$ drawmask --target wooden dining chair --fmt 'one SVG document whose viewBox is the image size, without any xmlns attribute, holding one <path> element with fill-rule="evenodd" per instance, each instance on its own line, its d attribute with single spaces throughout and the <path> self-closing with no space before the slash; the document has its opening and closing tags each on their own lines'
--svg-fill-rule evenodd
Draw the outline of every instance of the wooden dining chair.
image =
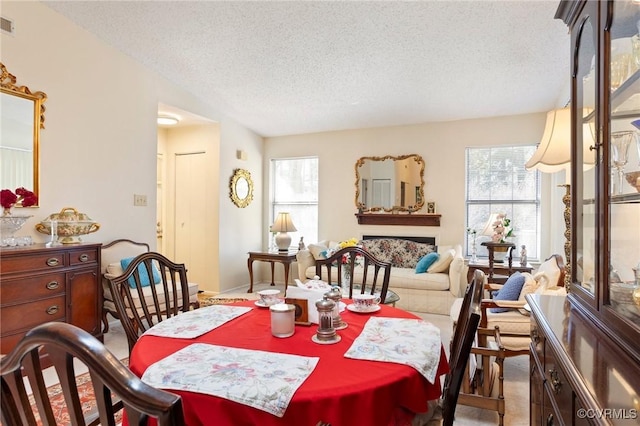
<svg viewBox="0 0 640 426">
<path fill-rule="evenodd" d="M 447 426 L 453 425 L 458 398 L 469 360 L 473 344 L 481 317 L 480 312 L 480 306 L 484 281 L 484 272 L 477 270 L 472 281 L 468 286 L 465 293 L 461 309 L 451 342 L 449 359 L 450 371 L 445 378 L 443 389 L 443 397 L 438 409 L 442 418 L 442 425 Z"/>
<path fill-rule="evenodd" d="M 7 426 L 24 425 L 56 425 L 56 419 L 43 374 L 45 367 L 52 364 L 60 384 L 71 425 L 116 425 L 116 416 L 123 408 L 130 425 L 144 425 L 151 417 L 161 426 L 184 425 L 181 396 L 146 385 L 120 361 L 98 340 L 87 332 L 71 324 L 59 322 L 49 322 L 29 330 L 12 351 L 0 361 L 1 400 L 0 407 L 2 423 Z M 83 402 L 86 406 L 87 394 L 79 395 L 74 364 L 74 360 L 78 360 L 88 368 L 94 393 L 96 412 L 83 413 Z M 36 422 L 35 411 L 29 399 L 32 392 L 40 422 Z M 28 379 L 31 391 L 27 390 L 24 377 Z M 40 358 L 46 353 L 47 364 Z"/>
<path fill-rule="evenodd" d="M 116 308 L 118 316 L 126 333 L 130 352 L 141 334 L 150 328 L 166 319 L 190 310 L 189 295 L 189 287 L 185 265 L 175 263 L 158 252 L 148 252 L 135 257 L 127 267 L 121 276 L 109 278 L 109 286 Z"/>
<path fill-rule="evenodd" d="M 343 275 L 343 270 L 346 269 L 349 277 L 349 298 L 352 298 L 354 290 L 362 294 L 368 293 L 375 294 L 379 292 L 380 296 L 380 303 L 385 303 L 389 285 L 391 267 L 391 263 L 380 261 L 367 251 L 360 247 L 356 246 L 349 246 L 337 251 L 327 258 L 316 260 L 316 275 L 322 279 L 322 268 L 326 267 L 327 281 L 331 286 L 332 274 L 332 268 L 337 268 L 338 286 Z M 356 263 L 361 261 L 364 267 L 360 273 L 360 268 L 356 269 Z"/>
</svg>

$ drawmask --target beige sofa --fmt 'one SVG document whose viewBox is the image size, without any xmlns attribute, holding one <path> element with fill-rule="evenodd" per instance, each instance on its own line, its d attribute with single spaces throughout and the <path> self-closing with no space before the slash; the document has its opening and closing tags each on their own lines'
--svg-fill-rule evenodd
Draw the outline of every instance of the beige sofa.
<svg viewBox="0 0 640 426">
<path fill-rule="evenodd" d="M 397 294 L 401 298 L 395 305 L 402 309 L 412 311 L 448 315 L 455 299 L 462 296 L 467 285 L 466 280 L 466 269 L 460 245 L 434 247 L 433 245 L 396 238 L 378 238 L 369 240 L 359 241 L 362 246 L 380 260 L 392 263 L 391 274 L 389 289 Z M 325 240 L 315 244 L 311 244 L 305 249 L 297 252 L 298 277 L 302 280 L 311 279 L 316 275 L 315 262 L 317 258 L 323 258 L 325 250 L 337 247 L 338 242 Z M 435 249 L 440 256 L 437 262 L 425 273 L 416 273 L 416 263 L 425 255 Z M 363 272 L 363 266 L 356 266 L 355 277 L 360 279 Z M 337 282 L 337 269 L 332 276 L 332 281 Z"/>
</svg>

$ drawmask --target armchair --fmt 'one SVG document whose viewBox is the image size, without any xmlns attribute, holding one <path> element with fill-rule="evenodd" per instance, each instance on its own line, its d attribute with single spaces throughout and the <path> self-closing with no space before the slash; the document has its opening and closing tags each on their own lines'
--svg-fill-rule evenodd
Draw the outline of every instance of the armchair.
<svg viewBox="0 0 640 426">
<path fill-rule="evenodd" d="M 525 277 L 525 283 L 517 300 L 502 300 L 484 299 L 481 304 L 482 316 L 481 327 L 490 329 L 499 328 L 501 339 L 505 349 L 505 357 L 529 354 L 530 336 L 530 319 L 525 307 L 526 303 L 525 296 L 530 293 L 541 293 L 561 295 L 566 295 L 564 284 L 565 269 L 562 255 L 554 254 L 541 264 L 534 275 L 523 273 Z M 491 283 L 484 286 L 490 295 L 493 291 L 502 289 L 503 285 Z M 509 308 L 502 312 L 493 312 L 494 308 Z"/>
</svg>

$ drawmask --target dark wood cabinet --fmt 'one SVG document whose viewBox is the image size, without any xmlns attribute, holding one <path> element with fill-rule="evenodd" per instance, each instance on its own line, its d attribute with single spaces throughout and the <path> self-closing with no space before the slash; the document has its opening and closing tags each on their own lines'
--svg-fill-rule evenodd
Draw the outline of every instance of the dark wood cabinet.
<svg viewBox="0 0 640 426">
<path fill-rule="evenodd" d="M 530 425 L 571 425 L 606 424 L 637 425 L 640 421 L 640 366 L 612 340 L 603 335 L 592 320 L 588 318 L 566 298 L 557 296 L 530 295 L 526 297 L 532 309 L 531 331 L 532 337 L 530 356 L 531 363 L 530 400 Z"/>
<path fill-rule="evenodd" d="M 640 260 L 640 192 L 624 179 L 624 173 L 640 170 L 640 143 L 634 122 L 640 119 L 640 52 L 632 50 L 634 43 L 639 43 L 640 5 L 632 0 L 562 0 L 555 15 L 568 25 L 571 36 L 571 107 L 572 111 L 570 269 L 567 299 L 551 296 L 527 296 L 532 310 L 531 383 L 531 424 L 640 424 L 640 302 L 634 295 L 640 296 L 636 273 Z"/>
<path fill-rule="evenodd" d="M 73 324 L 102 339 L 101 323 L 102 307 L 102 288 L 100 284 L 100 244 L 87 243 L 47 248 L 44 244 L 37 244 L 29 247 L 7 248 L 0 248 L 0 353 L 7 354 L 27 331 L 37 325 L 51 321 L 61 321 Z"/>
</svg>

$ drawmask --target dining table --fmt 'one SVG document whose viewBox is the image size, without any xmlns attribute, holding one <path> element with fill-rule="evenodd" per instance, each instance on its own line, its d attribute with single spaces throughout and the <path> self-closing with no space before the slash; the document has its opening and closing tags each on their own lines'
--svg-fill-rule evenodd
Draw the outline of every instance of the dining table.
<svg viewBox="0 0 640 426">
<path fill-rule="evenodd" d="M 449 367 L 442 341 L 438 343 L 433 356 L 438 366 L 433 369 L 435 377 L 430 381 L 414 367 L 400 363 L 351 358 L 345 355 L 363 331 L 368 321 L 374 318 L 398 318 L 422 320 L 412 313 L 386 305 L 380 305 L 380 309 L 373 313 L 362 313 L 345 310 L 340 314 L 347 327 L 338 331 L 339 342 L 331 344 L 319 344 L 311 340 L 318 330 L 318 325 L 296 325 L 294 334 L 286 339 L 272 336 L 270 311 L 251 300 L 223 306 L 246 307 L 246 312 L 196 337 L 183 338 L 174 336 L 170 337 L 147 333 L 141 336 L 134 346 L 130 355 L 129 368 L 140 377 L 153 365 L 191 347 L 233 348 L 293 355 L 317 359 L 317 363 L 295 391 L 281 416 L 226 398 L 196 391 L 166 389 L 182 397 L 186 425 L 240 426 L 245 425 L 281 426 L 316 426 L 320 421 L 334 426 L 351 425 L 383 426 L 409 424 L 416 413 L 428 412 L 428 401 L 441 397 L 441 376 L 449 372 Z M 205 381 L 210 367 L 203 365 L 197 369 Z M 189 357 L 185 356 L 169 363 L 190 362 Z M 175 317 L 174 321 L 183 316 L 188 317 L 188 313 Z M 199 309 L 215 309 L 216 305 Z M 351 300 L 343 299 L 346 305 Z"/>
</svg>

